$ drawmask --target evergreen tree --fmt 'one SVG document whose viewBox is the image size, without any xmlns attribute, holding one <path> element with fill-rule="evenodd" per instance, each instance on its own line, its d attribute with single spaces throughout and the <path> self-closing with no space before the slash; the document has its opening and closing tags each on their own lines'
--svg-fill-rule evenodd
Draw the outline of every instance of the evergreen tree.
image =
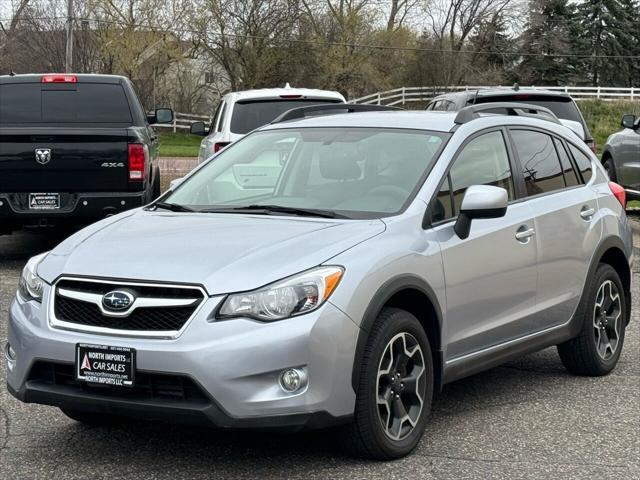
<svg viewBox="0 0 640 480">
<path fill-rule="evenodd" d="M 488 20 L 481 22 L 475 30 L 469 41 L 469 49 L 472 53 L 472 62 L 475 72 L 475 76 L 482 76 L 482 72 L 497 72 L 502 76 L 503 82 L 507 80 L 506 76 L 513 66 L 515 49 L 513 39 L 510 37 L 507 23 L 502 13 L 496 13 Z M 473 83 L 481 83 L 468 78 L 467 81 Z"/>
<path fill-rule="evenodd" d="M 529 0 L 529 16 L 525 31 L 520 39 L 522 56 L 522 61 L 517 72 L 516 78 L 521 84 L 532 85 L 564 85 L 575 81 L 576 73 L 575 63 L 571 57 L 565 56 L 575 49 L 576 24 L 573 4 L 569 4 L 569 0 Z"/>
<path fill-rule="evenodd" d="M 577 6 L 577 16 L 580 27 L 578 38 L 581 52 L 588 54 L 591 58 L 583 58 L 581 62 L 583 70 L 593 85 L 600 85 L 623 86 L 629 85 L 638 62 L 627 58 L 615 58 L 620 55 L 633 55 L 638 53 L 638 31 L 640 27 L 637 0 L 586 0 Z"/>
</svg>

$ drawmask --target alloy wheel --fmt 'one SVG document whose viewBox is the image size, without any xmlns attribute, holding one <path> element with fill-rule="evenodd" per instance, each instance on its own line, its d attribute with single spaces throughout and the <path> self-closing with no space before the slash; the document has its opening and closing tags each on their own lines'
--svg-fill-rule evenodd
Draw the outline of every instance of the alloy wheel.
<svg viewBox="0 0 640 480">
<path fill-rule="evenodd" d="M 409 333 L 403 332 L 394 336 L 386 346 L 379 365 L 377 376 L 377 405 L 378 415 L 387 436 L 393 440 L 401 440 L 407 437 L 415 428 L 419 420 L 423 408 L 426 389 L 426 372 L 423 352 L 417 339 Z"/>
<path fill-rule="evenodd" d="M 621 306 L 621 299 L 616 284 L 610 280 L 606 280 L 599 288 L 597 293 L 594 307 L 593 324 L 597 352 L 603 360 L 607 360 L 615 354 L 619 344 L 622 325 Z"/>
</svg>

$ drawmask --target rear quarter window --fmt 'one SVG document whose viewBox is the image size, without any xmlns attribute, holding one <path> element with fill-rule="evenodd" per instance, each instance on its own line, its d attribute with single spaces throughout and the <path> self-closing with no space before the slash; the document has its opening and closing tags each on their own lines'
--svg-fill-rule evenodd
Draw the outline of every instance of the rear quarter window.
<svg viewBox="0 0 640 480">
<path fill-rule="evenodd" d="M 132 117 L 127 98 L 123 88 L 118 84 L 79 83 L 71 87 L 67 85 L 58 87 L 49 85 L 43 86 L 39 83 L 23 83 L 19 84 L 0 84 L 0 123 L 5 124 L 38 123 L 132 123 Z"/>
<path fill-rule="evenodd" d="M 573 157 L 578 169 L 582 176 L 585 183 L 587 183 L 591 179 L 592 175 L 591 159 L 585 154 L 577 147 L 570 143 L 568 143 L 569 149 Z"/>
</svg>

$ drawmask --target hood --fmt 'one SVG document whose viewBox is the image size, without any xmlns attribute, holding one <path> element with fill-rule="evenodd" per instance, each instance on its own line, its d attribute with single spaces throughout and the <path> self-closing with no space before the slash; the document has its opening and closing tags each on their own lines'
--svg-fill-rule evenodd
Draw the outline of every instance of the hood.
<svg viewBox="0 0 640 480">
<path fill-rule="evenodd" d="M 119 215 L 93 225 L 67 239 L 52 251 L 38 267 L 38 274 L 49 283 L 62 274 L 137 280 L 200 284 L 212 295 L 253 289 L 318 265 L 361 242 L 385 231 L 385 224 L 380 220 L 345 221 L 308 218 L 235 214 L 180 213 L 138 210 Z"/>
</svg>

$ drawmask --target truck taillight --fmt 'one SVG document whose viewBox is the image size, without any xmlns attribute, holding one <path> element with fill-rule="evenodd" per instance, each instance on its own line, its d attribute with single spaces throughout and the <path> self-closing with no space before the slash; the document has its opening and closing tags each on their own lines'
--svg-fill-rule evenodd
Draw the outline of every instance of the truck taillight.
<svg viewBox="0 0 640 480">
<path fill-rule="evenodd" d="M 614 182 L 609 182 L 608 185 L 612 193 L 622 206 L 624 208 L 626 208 L 626 193 L 623 187 L 618 184 Z"/>
<path fill-rule="evenodd" d="M 51 74 L 47 75 L 43 75 L 41 78 L 41 83 L 77 83 L 77 78 L 75 75 L 59 74 Z"/>
<path fill-rule="evenodd" d="M 128 175 L 130 181 L 144 181 L 146 174 L 147 158 L 148 154 L 144 144 L 129 143 L 128 146 Z"/>
<path fill-rule="evenodd" d="M 230 142 L 219 142 L 214 144 L 214 153 L 216 153 L 221 150 L 225 147 L 229 145 Z"/>
</svg>

